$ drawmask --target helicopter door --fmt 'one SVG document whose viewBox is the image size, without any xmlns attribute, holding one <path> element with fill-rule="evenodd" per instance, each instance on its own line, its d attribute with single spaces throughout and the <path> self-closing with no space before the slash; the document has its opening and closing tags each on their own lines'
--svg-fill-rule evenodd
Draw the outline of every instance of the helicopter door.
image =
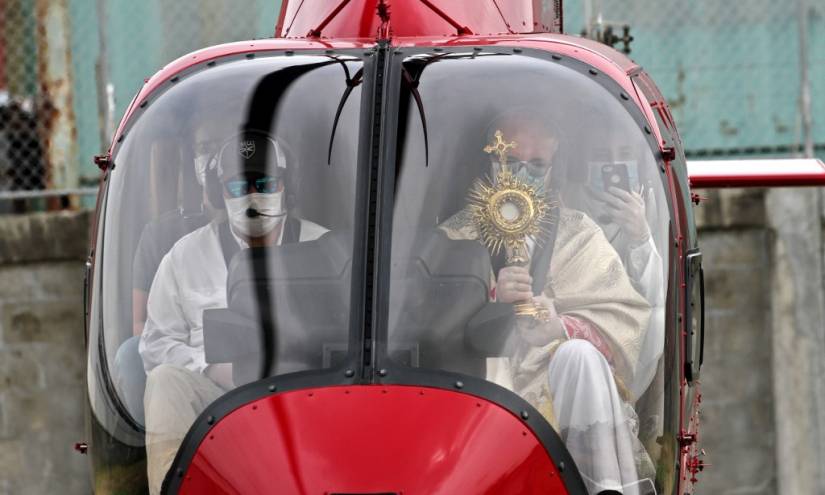
<svg viewBox="0 0 825 495">
<path fill-rule="evenodd" d="M 703 358 L 704 334 L 704 280 L 701 260 L 702 256 L 700 250 L 692 250 L 686 258 L 686 313 L 685 317 L 688 324 L 688 330 L 685 339 L 685 376 L 687 380 L 691 384 L 698 379 Z"/>
</svg>

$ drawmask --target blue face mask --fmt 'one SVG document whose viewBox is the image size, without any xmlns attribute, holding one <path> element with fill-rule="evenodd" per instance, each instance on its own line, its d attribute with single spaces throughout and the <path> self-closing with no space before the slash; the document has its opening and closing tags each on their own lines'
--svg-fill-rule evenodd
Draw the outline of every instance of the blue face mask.
<svg viewBox="0 0 825 495">
<path fill-rule="evenodd" d="M 545 187 L 545 180 L 551 168 L 550 164 L 542 159 L 524 160 L 518 160 L 511 158 L 508 161 L 508 166 L 513 175 L 526 184 L 532 186 L 539 192 L 543 192 Z M 497 174 L 501 167 L 499 162 L 494 162 L 494 170 Z"/>
</svg>

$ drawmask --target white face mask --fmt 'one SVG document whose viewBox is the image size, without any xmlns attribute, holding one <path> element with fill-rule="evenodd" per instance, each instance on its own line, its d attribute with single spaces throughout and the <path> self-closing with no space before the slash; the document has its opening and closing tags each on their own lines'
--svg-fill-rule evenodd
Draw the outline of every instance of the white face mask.
<svg viewBox="0 0 825 495">
<path fill-rule="evenodd" d="M 261 237 L 273 231 L 281 222 L 286 214 L 283 203 L 283 192 L 275 193 L 254 193 L 235 198 L 224 198 L 230 223 L 237 233 L 249 237 Z M 259 215 L 250 217 L 246 212 L 251 209 L 257 211 Z"/>
<path fill-rule="evenodd" d="M 210 159 L 212 155 L 208 154 L 205 154 L 194 157 L 194 163 L 196 174 L 197 179 L 200 185 L 204 187 L 205 181 L 205 176 L 208 164 Z"/>
</svg>

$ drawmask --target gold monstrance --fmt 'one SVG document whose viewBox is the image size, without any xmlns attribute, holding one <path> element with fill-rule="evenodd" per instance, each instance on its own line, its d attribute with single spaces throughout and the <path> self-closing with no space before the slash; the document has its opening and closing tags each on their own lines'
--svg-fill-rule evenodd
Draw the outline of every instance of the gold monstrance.
<svg viewBox="0 0 825 495">
<path fill-rule="evenodd" d="M 495 142 L 485 146 L 484 151 L 489 154 L 498 154 L 500 169 L 496 176 L 477 180 L 469 193 L 469 209 L 481 239 L 493 255 L 498 254 L 503 247 L 507 255 L 506 262 L 508 266 L 524 266 L 528 261 L 526 241 L 528 236 L 539 239 L 550 221 L 549 217 L 550 205 L 542 192 L 513 174 L 507 163 L 508 151 L 517 146 L 516 142 L 506 143 L 500 130 L 495 131 Z M 537 320 L 546 320 L 549 316 L 546 309 L 530 301 L 515 304 L 515 313 L 520 316 L 531 316 Z"/>
</svg>

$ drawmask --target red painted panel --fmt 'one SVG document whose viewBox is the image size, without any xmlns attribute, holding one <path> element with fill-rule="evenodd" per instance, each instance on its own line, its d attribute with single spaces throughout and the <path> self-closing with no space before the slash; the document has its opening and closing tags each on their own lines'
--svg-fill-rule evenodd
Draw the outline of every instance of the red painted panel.
<svg viewBox="0 0 825 495">
<path fill-rule="evenodd" d="M 498 405 L 469 395 L 444 390 L 406 386 L 358 386 L 309 389 L 269 396 L 241 407 L 217 423 L 199 447 L 182 483 L 181 494 L 301 493 L 312 494 L 349 493 L 458 494 L 563 494 L 567 493 L 552 461 L 539 441 L 520 419 Z"/>
<path fill-rule="evenodd" d="M 817 159 L 758 159 L 756 160 L 731 160 L 689 161 L 687 165 L 691 188 L 748 187 L 797 186 L 825 186 L 825 164 Z"/>
<path fill-rule="evenodd" d="M 421 36 L 457 34 L 457 30 L 449 22 L 420 0 L 387 0 L 390 11 L 390 25 L 393 36 Z M 350 0 L 322 31 L 321 36 L 325 38 L 375 38 L 381 21 L 376 14 L 378 0 Z M 472 0 L 471 6 L 460 1 L 428 0 L 432 5 L 461 26 L 466 26 L 475 34 L 504 33 L 509 32 L 493 0 Z M 287 37 L 303 37 L 316 28 L 329 16 L 340 3 L 327 0 L 300 0 L 283 6 L 285 17 L 283 29 L 275 35 Z M 298 3 L 303 3 L 299 11 L 294 6 Z M 290 15 L 297 11 L 297 15 Z"/>
<path fill-rule="evenodd" d="M 534 11 L 534 0 L 507 0 L 497 2 L 503 16 L 509 28 L 514 32 L 551 32 L 552 25 L 542 25 L 541 5 L 536 5 L 537 9 Z"/>
<path fill-rule="evenodd" d="M 477 35 L 533 32 L 538 31 L 558 31 L 556 23 L 545 22 L 556 17 L 553 11 L 545 13 L 542 3 L 530 0 L 384 0 L 390 11 L 390 25 L 393 36 L 433 36 L 457 34 L 456 24 Z M 303 37 L 316 28 L 340 5 L 342 0 L 284 0 L 275 36 L 292 37 Z M 375 38 L 380 22 L 375 12 L 379 0 L 350 0 L 322 31 L 321 36 L 327 38 Z M 452 23 L 434 11 L 441 11 Z"/>
</svg>

